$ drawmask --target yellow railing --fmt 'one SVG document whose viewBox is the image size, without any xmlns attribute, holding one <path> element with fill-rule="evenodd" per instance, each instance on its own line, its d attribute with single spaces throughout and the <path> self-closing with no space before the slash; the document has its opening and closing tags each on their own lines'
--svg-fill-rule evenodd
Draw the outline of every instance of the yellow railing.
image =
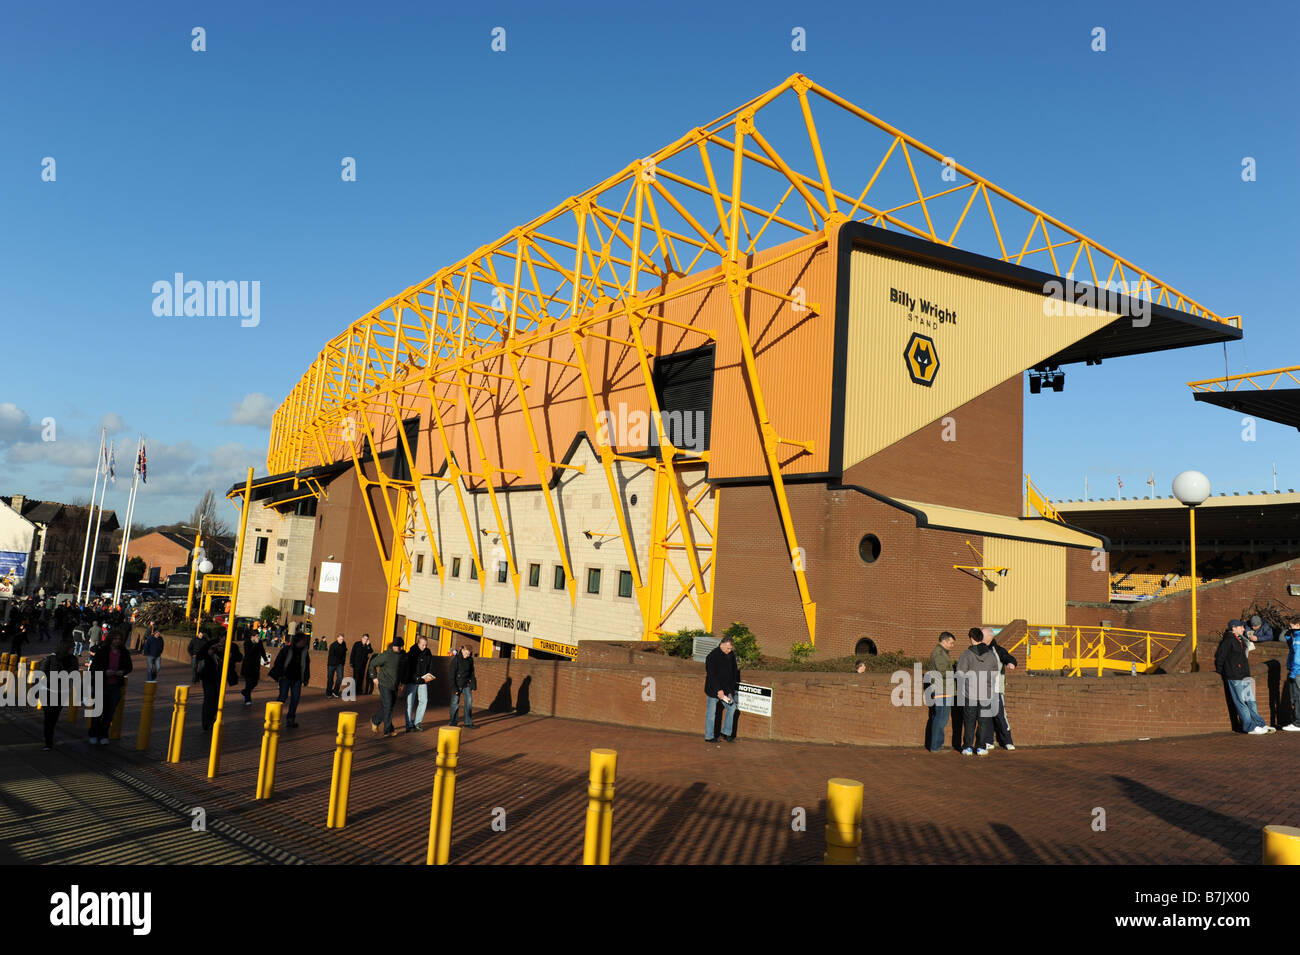
<svg viewBox="0 0 1300 955">
<path fill-rule="evenodd" d="M 1157 668 L 1184 638 L 1186 634 L 1092 626 L 1030 626 L 1022 639 L 1007 650 L 1012 653 L 1024 647 L 1026 669 L 1030 671 L 1065 671 L 1070 676 L 1081 676 L 1085 670 L 1094 671 L 1100 676 L 1104 670 L 1150 672 Z"/>
<path fill-rule="evenodd" d="M 1289 388 L 1300 384 L 1300 365 L 1286 368 L 1275 369 L 1211 379 L 1188 382 L 1188 386 L 1198 393 L 1217 391 L 1259 390 L 1268 391 L 1280 385 Z M 1260 382 L 1271 378 L 1265 386 Z"/>
<path fill-rule="evenodd" d="M 1060 514 L 1041 493 L 1032 482 L 1028 474 L 1024 474 L 1025 490 L 1025 517 L 1032 517 L 1035 512 L 1042 517 L 1058 522 L 1065 523 Z"/>
</svg>

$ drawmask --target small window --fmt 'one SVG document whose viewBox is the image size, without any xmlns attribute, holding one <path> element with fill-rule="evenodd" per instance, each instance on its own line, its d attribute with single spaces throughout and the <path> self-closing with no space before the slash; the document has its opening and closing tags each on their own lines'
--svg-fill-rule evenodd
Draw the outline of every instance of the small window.
<svg viewBox="0 0 1300 955">
<path fill-rule="evenodd" d="M 262 564 L 266 562 L 269 538 L 264 536 L 256 537 L 254 562 L 257 564 Z"/>
<path fill-rule="evenodd" d="M 881 551 L 881 543 L 878 537 L 873 534 L 867 534 L 861 539 L 858 547 L 860 558 L 866 563 L 873 563 L 879 558 Z"/>
<path fill-rule="evenodd" d="M 453 557 L 451 575 L 454 578 L 459 578 L 461 567 L 461 558 L 457 557 Z"/>
<path fill-rule="evenodd" d="M 416 558 L 416 565 L 415 572 L 422 575 L 424 566 L 424 554 L 419 554 Z"/>
<path fill-rule="evenodd" d="M 563 565 L 556 565 L 554 569 L 553 588 L 556 590 L 563 590 L 566 586 L 566 577 Z"/>
<path fill-rule="evenodd" d="M 629 598 L 633 596 L 633 578 L 631 572 L 627 570 L 621 570 L 619 573 L 619 582 L 618 593 L 620 597 Z"/>
<path fill-rule="evenodd" d="M 587 587 L 586 589 L 588 594 L 597 595 L 600 593 L 601 579 L 601 572 L 600 568 L 589 568 L 587 572 Z"/>
<path fill-rule="evenodd" d="M 478 580 L 478 574 L 477 563 L 471 562 L 469 570 L 469 580 Z"/>
<path fill-rule="evenodd" d="M 305 608 L 305 602 L 301 600 L 294 600 L 292 606 L 292 610 L 291 615 L 303 615 Z"/>
<path fill-rule="evenodd" d="M 504 560 L 499 560 L 497 567 L 497 579 L 498 583 L 504 583 L 507 581 L 509 568 L 508 562 Z"/>
<path fill-rule="evenodd" d="M 528 586 L 534 588 L 539 587 L 540 579 L 540 564 L 536 563 L 530 563 L 529 568 Z"/>
</svg>

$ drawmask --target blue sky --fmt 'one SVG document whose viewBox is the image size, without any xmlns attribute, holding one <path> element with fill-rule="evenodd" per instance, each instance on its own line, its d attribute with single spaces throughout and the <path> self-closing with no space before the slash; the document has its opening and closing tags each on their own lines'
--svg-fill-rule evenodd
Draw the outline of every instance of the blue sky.
<svg viewBox="0 0 1300 955">
<path fill-rule="evenodd" d="M 88 493 L 101 420 L 116 429 L 123 474 L 138 431 L 149 439 L 151 481 L 137 508 L 145 523 L 184 518 L 207 486 L 225 490 L 250 464 L 264 471 L 269 415 L 327 339 L 377 303 L 653 150 L 800 71 L 1133 260 L 1220 313 L 1245 315 L 1245 341 L 1226 350 L 1231 374 L 1300 363 L 1290 284 L 1297 272 L 1296 10 L 1288 4 L 1003 4 L 991 13 L 968 4 L 660 3 L 645 5 L 358 3 L 48 3 L 6 6 L 0 20 L 0 323 L 7 359 L 0 389 L 0 492 L 68 500 Z M 1116 473 L 1134 495 L 1153 470 L 1161 492 L 1183 467 L 1205 469 L 1218 491 L 1271 488 L 1273 461 L 1282 487 L 1300 487 L 1300 434 L 1261 420 L 1253 442 L 1243 441 L 1240 415 L 1193 403 L 1184 382 L 1225 374 L 1224 348 L 1216 346 L 1068 368 L 1065 393 L 1026 398 L 1025 468 L 1051 497 L 1114 491 Z M 154 316 L 152 285 L 181 271 L 191 278 L 260 281 L 260 322 Z M 340 181 L 342 156 L 357 158 L 357 182 Z M 491 52 L 492 27 L 507 28 L 507 52 Z M 1092 27 L 1107 29 L 1107 52 L 1090 50 Z M 793 26 L 807 30 L 807 52 L 790 50 Z M 1256 158 L 1257 181 L 1241 181 L 1244 156 Z M 206 52 L 191 50 L 192 27 L 206 29 Z M 108 505 L 125 508 L 126 483 L 119 479 Z M 56 181 L 41 181 L 43 157 L 56 159 Z M 39 440 L 44 418 L 54 418 L 58 440 Z"/>
</svg>

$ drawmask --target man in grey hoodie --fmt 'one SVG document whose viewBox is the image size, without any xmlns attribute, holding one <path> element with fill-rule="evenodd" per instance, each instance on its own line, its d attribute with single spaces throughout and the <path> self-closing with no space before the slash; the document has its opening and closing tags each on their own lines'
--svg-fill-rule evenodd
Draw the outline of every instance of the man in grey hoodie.
<svg viewBox="0 0 1300 955">
<path fill-rule="evenodd" d="M 972 627 L 968 633 L 970 645 L 962 654 L 956 665 L 958 701 L 963 708 L 965 746 L 961 755 L 987 755 L 992 737 L 992 718 L 997 711 L 996 682 L 1000 668 L 997 655 L 990 645 L 992 638 L 991 630 L 987 632 L 978 627 Z M 973 738 L 975 744 L 974 749 L 970 745 Z"/>
</svg>

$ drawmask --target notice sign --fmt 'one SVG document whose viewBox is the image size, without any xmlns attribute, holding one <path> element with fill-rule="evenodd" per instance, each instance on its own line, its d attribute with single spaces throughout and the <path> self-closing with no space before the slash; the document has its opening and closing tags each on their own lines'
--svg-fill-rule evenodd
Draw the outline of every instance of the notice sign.
<svg viewBox="0 0 1300 955">
<path fill-rule="evenodd" d="M 737 702 L 738 708 L 741 712 L 768 717 L 772 716 L 772 688 L 741 683 L 738 687 Z"/>
<path fill-rule="evenodd" d="M 330 593 L 338 593 L 341 579 L 341 563 L 335 562 L 322 562 L 321 569 L 319 591 Z"/>
</svg>

